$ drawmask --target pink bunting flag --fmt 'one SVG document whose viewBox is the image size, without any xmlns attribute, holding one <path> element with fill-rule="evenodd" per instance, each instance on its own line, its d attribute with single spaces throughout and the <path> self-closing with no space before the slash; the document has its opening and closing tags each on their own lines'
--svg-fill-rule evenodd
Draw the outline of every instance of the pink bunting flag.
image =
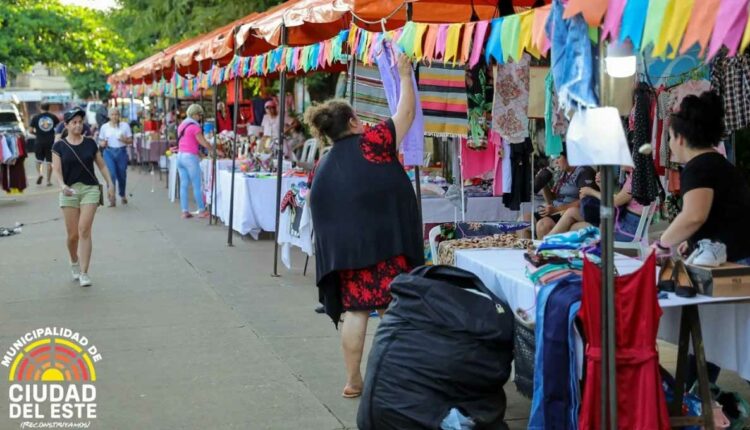
<svg viewBox="0 0 750 430">
<path fill-rule="evenodd" d="M 431 62 L 435 57 L 435 51 L 439 29 L 439 24 L 429 24 L 427 32 L 425 37 L 424 54 L 424 59 Z"/>
<path fill-rule="evenodd" d="M 712 59 L 719 51 L 724 44 L 729 50 L 729 57 L 736 54 L 746 24 L 748 19 L 748 12 L 747 10 L 748 0 L 723 0 L 719 9 L 716 21 L 721 24 L 715 26 L 711 39 L 709 47 L 709 51 L 707 59 Z"/>
<path fill-rule="evenodd" d="M 438 32 L 435 49 L 435 58 L 438 59 L 444 58 L 446 50 L 446 46 L 447 36 L 449 25 L 447 24 L 440 24 L 438 28 Z"/>
<path fill-rule="evenodd" d="M 534 19 L 532 27 L 532 42 L 540 53 L 544 56 L 546 55 L 550 48 L 550 42 L 546 32 L 545 26 L 551 11 L 551 6 L 545 6 L 534 10 Z"/>
<path fill-rule="evenodd" d="M 602 32 L 601 39 L 604 40 L 609 36 L 613 40 L 617 40 L 619 37 L 619 33 L 626 2 L 626 0 L 610 0 L 602 27 Z"/>
<path fill-rule="evenodd" d="M 479 61 L 481 57 L 482 51 L 485 41 L 487 30 L 489 26 L 489 21 L 480 21 L 476 23 L 473 38 L 473 44 L 471 53 L 469 61 L 469 65 L 473 68 Z"/>
</svg>

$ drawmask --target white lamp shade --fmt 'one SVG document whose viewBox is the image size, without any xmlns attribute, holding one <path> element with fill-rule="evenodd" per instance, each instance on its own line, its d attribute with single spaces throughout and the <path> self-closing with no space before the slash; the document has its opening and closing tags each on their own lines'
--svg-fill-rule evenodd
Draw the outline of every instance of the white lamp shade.
<svg viewBox="0 0 750 430">
<path fill-rule="evenodd" d="M 617 78 L 622 78 L 634 75 L 636 71 L 636 58 L 633 52 L 633 47 L 631 41 L 627 40 L 624 42 L 611 42 L 607 47 L 605 61 L 606 72 L 611 76 Z"/>
<path fill-rule="evenodd" d="M 571 121 L 566 135 L 567 143 L 567 161 L 572 166 L 590 166 L 601 165 L 624 166 L 634 166 L 623 127 L 617 109 L 613 107 L 604 107 L 576 111 Z"/>
</svg>

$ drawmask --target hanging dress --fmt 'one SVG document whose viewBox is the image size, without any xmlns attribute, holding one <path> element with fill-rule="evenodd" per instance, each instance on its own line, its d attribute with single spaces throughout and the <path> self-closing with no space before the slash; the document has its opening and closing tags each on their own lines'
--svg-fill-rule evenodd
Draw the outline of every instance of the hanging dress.
<svg viewBox="0 0 750 430">
<path fill-rule="evenodd" d="M 669 429 L 669 419 L 660 376 L 656 340 L 659 322 L 662 312 L 657 300 L 656 279 L 656 260 L 653 253 L 637 272 L 615 278 L 615 310 L 618 428 L 630 430 L 646 430 Z M 601 269 L 586 259 L 583 271 L 583 296 L 579 317 L 582 321 L 587 344 L 585 350 L 586 363 L 585 380 L 580 418 L 580 429 L 600 429 L 601 361 Z"/>
</svg>

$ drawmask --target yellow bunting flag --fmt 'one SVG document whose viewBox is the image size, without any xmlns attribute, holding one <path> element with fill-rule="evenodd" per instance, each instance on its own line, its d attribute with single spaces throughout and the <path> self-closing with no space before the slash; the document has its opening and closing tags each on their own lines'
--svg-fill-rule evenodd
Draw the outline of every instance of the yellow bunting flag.
<svg viewBox="0 0 750 430">
<path fill-rule="evenodd" d="M 463 24 L 459 23 L 449 25 L 447 33 L 446 42 L 446 51 L 444 57 L 444 63 L 448 63 L 452 58 L 454 67 L 456 64 L 458 49 L 459 40 L 461 33 L 461 31 Z"/>
<path fill-rule="evenodd" d="M 750 44 L 750 19 L 748 19 L 744 32 L 744 34 L 741 42 L 740 53 L 745 51 L 745 50 Z"/>
<path fill-rule="evenodd" d="M 573 17 L 579 13 L 582 13 L 584 18 L 590 26 L 597 27 L 601 24 L 608 6 L 609 2 L 608 0 L 570 0 L 565 9 L 563 17 L 566 19 Z"/>
<path fill-rule="evenodd" d="M 682 0 L 678 1 L 672 0 L 665 11 L 665 17 L 659 37 L 653 51 L 653 56 L 664 56 L 669 52 L 669 57 L 673 59 L 676 55 L 690 18 L 695 0 Z M 671 46 L 672 50 L 668 51 Z"/>
<path fill-rule="evenodd" d="M 532 33 L 534 21 L 534 11 L 532 10 L 520 14 L 519 50 L 517 53 L 519 59 L 524 51 L 525 50 L 538 59 L 541 55 L 539 51 L 535 46 L 533 42 Z"/>
</svg>

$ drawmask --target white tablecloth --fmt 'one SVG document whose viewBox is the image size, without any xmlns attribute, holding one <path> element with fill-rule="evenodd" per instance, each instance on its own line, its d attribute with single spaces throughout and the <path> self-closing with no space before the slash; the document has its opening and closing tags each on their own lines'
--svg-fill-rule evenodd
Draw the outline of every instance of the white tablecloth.
<svg viewBox="0 0 750 430">
<path fill-rule="evenodd" d="M 703 296 L 687 299 L 670 294 L 669 298 L 658 301 L 665 312 L 660 322 L 659 338 L 672 343 L 677 343 L 680 325 L 680 307 L 690 304 L 700 304 L 699 309 L 707 359 L 723 368 L 735 371 L 745 379 L 750 380 L 750 314 L 750 303 L 736 303 L 750 298 L 714 298 Z M 501 298 L 507 301 L 513 310 L 519 309 L 530 310 L 535 308 L 536 290 L 531 281 L 525 275 L 527 264 L 523 257 L 524 250 L 478 249 L 480 250 L 456 250 L 456 266 L 475 273 L 491 291 Z M 638 260 L 618 255 L 614 261 L 620 275 L 631 273 L 638 269 L 642 263 Z M 528 312 L 533 318 L 534 312 Z"/>
<path fill-rule="evenodd" d="M 178 176 L 177 167 L 177 158 L 176 154 L 169 157 L 168 197 L 172 203 L 179 198 L 179 190 L 177 187 L 177 180 Z M 207 203 L 211 201 L 211 191 L 210 187 L 211 181 L 211 158 L 206 158 L 201 161 L 200 165 L 202 177 L 203 193 L 205 200 Z M 217 159 L 217 169 L 222 170 L 227 170 L 231 168 L 231 159 Z"/>
<path fill-rule="evenodd" d="M 276 177 L 258 178 L 250 178 L 241 173 L 235 173 L 234 212 L 232 228 L 241 234 L 251 234 L 256 240 L 261 231 L 275 232 L 276 205 Z M 217 180 L 217 201 L 216 214 L 227 226 L 229 222 L 229 216 L 232 173 L 226 170 L 219 170 Z M 293 184 L 308 181 L 304 177 L 284 177 L 282 181 L 282 198 Z"/>
</svg>

